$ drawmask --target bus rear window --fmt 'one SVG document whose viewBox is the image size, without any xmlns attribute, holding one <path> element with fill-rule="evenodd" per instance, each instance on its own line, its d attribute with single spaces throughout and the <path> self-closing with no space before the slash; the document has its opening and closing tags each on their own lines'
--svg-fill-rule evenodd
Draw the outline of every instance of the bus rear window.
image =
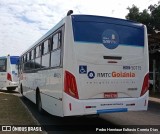
<svg viewBox="0 0 160 134">
<path fill-rule="evenodd" d="M 6 59 L 0 59 L 0 72 L 6 72 Z"/>
<path fill-rule="evenodd" d="M 19 56 L 11 56 L 10 58 L 11 64 L 16 64 L 17 65 L 19 60 Z M 28 55 L 29 55 L 29 54 L 28 53 Z M 29 59 L 28 58 L 28 60 L 29 60 Z"/>
<path fill-rule="evenodd" d="M 114 19 L 109 21 L 104 19 L 103 20 L 103 21 L 98 17 L 91 20 L 92 21 L 86 20 L 79 20 L 75 17 L 73 17 L 72 21 L 73 27 L 74 41 L 78 42 L 93 43 L 101 44 L 108 43 L 108 45 L 110 40 L 108 38 L 110 34 L 113 42 L 114 39 L 117 39 L 119 45 L 132 46 L 144 47 L 144 29 L 143 25 L 138 26 L 134 26 L 137 24 L 132 24 L 132 26 L 129 22 L 127 23 L 124 19 L 124 21 L 117 21 L 117 23 L 116 24 Z M 129 23 L 131 25 L 127 25 Z M 89 19 L 90 17 L 86 18 Z M 125 24 L 122 23 L 125 22 Z M 81 18 L 83 19 L 82 16 Z"/>
</svg>

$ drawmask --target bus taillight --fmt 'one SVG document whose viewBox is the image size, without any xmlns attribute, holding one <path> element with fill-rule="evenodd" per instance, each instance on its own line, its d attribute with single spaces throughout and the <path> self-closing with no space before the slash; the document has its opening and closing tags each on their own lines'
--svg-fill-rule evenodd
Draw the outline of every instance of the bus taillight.
<svg viewBox="0 0 160 134">
<path fill-rule="evenodd" d="M 65 71 L 64 84 L 64 89 L 65 93 L 66 93 L 73 97 L 77 99 L 79 99 L 77 87 L 76 80 L 74 76 L 74 75 L 67 71 Z"/>
<path fill-rule="evenodd" d="M 12 81 L 12 78 L 10 73 L 7 73 L 7 80 Z"/>
<path fill-rule="evenodd" d="M 148 72 L 144 78 L 142 89 L 140 97 L 141 96 L 142 96 L 147 92 L 149 85 L 149 74 Z"/>
</svg>

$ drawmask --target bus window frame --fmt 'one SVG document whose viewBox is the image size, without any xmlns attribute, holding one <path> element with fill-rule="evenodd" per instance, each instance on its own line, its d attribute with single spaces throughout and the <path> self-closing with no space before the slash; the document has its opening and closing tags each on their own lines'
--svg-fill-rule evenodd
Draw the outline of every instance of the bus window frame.
<svg viewBox="0 0 160 134">
<path fill-rule="evenodd" d="M 0 59 L 1 60 L 5 60 L 5 66 L 2 66 L 6 68 L 2 70 L 0 70 L 0 72 L 7 72 L 7 58 L 3 58 L 5 59 Z"/>
<path fill-rule="evenodd" d="M 28 52 L 33 51 L 34 51 L 34 54 L 33 59 L 29 60 L 32 61 L 34 61 L 34 69 L 24 70 L 24 64 L 26 61 L 22 63 L 23 65 L 22 64 L 23 68 L 23 72 L 35 72 L 39 70 L 46 70 L 51 69 L 62 68 L 63 64 L 62 66 L 63 62 L 62 63 L 63 59 L 63 53 L 64 37 L 64 33 L 65 25 L 63 25 L 60 27 L 44 39 L 40 42 L 36 44 L 38 45 L 33 46 L 30 50 L 23 54 L 22 56 L 25 56 Z M 51 54 L 56 51 L 59 50 L 60 50 L 60 64 L 57 66 L 55 66 L 51 67 Z M 47 54 L 49 54 L 49 67 L 42 67 L 42 56 L 46 55 Z M 58 47 L 56 49 L 52 50 L 53 38 L 53 36 L 56 34 L 58 34 Z M 48 52 L 45 54 L 43 54 L 42 51 L 43 51 L 42 49 L 43 45 L 46 40 L 48 40 Z M 35 63 L 36 59 L 37 59 L 40 58 L 40 65 L 41 67 L 39 68 L 35 68 Z M 37 56 L 36 58 L 37 49 L 38 47 L 39 49 L 38 48 L 39 52 L 38 58 Z"/>
<path fill-rule="evenodd" d="M 61 68 L 62 67 L 63 55 L 62 57 L 63 51 L 62 53 L 63 49 L 62 47 L 64 44 L 62 43 L 65 43 L 61 40 L 64 40 L 64 26 L 63 26 L 57 30 L 52 36 L 52 43 L 51 47 L 50 62 L 50 67 L 53 68 Z M 59 65 L 55 66 L 51 66 L 52 54 L 53 53 L 59 50 L 60 50 L 60 57 L 59 61 L 60 59 Z M 57 48 L 55 49 L 53 49 L 54 42 L 53 44 L 53 38 L 57 33 L 58 35 L 58 41 L 57 39 L 58 43 Z"/>
</svg>

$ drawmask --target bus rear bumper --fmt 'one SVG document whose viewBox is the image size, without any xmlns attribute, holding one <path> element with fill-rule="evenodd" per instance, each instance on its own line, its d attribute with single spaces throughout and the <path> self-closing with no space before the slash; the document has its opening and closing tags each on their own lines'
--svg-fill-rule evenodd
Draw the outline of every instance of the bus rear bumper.
<svg viewBox="0 0 160 134">
<path fill-rule="evenodd" d="M 110 113 L 121 112 L 136 111 L 140 111 L 147 110 L 148 106 L 149 92 L 148 90 L 144 95 L 138 98 L 127 98 L 109 99 L 98 99 L 80 100 L 76 99 L 72 97 L 65 93 L 63 93 L 63 104 L 64 116 L 85 115 L 97 114 Z"/>
<path fill-rule="evenodd" d="M 18 82 L 13 82 L 9 81 L 7 85 L 9 85 L 6 87 L 18 87 Z"/>
</svg>

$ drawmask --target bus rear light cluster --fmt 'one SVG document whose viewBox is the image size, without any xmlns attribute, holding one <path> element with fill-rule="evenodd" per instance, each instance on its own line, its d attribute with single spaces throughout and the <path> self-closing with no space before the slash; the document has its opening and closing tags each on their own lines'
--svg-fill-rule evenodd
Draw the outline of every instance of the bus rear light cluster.
<svg viewBox="0 0 160 134">
<path fill-rule="evenodd" d="M 7 80 L 12 81 L 12 78 L 10 73 L 7 73 Z"/>
<path fill-rule="evenodd" d="M 143 96 L 148 90 L 149 86 L 149 73 L 147 73 L 144 78 L 143 84 L 141 92 L 141 95 L 139 96 Z"/>
<path fill-rule="evenodd" d="M 67 71 L 65 71 L 64 82 L 64 92 L 73 97 L 77 99 L 79 99 L 79 97 L 77 87 L 76 80 L 74 76 L 74 75 Z"/>
</svg>

